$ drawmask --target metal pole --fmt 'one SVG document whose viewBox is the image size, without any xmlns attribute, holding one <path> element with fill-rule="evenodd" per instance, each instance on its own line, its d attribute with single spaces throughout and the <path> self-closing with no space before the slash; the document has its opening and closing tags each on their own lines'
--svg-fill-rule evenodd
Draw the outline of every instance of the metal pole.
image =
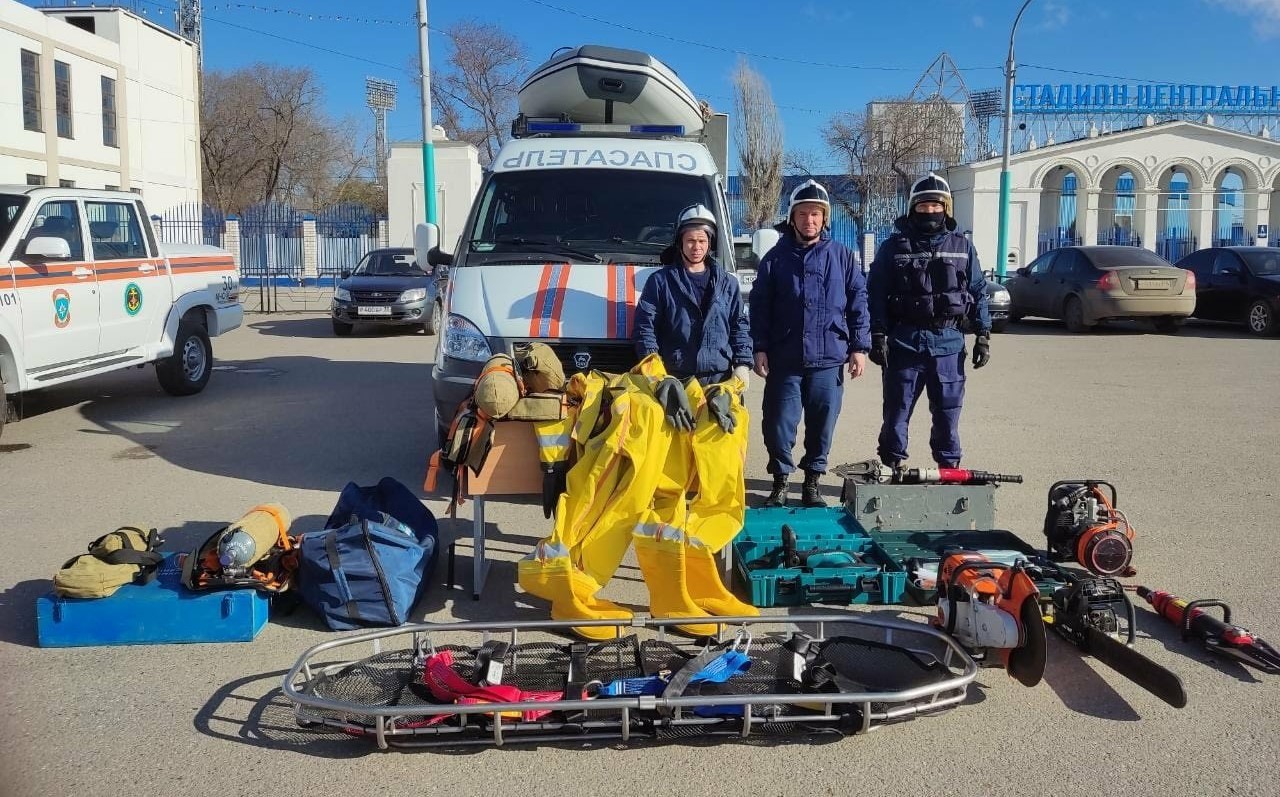
<svg viewBox="0 0 1280 797">
<path fill-rule="evenodd" d="M 417 0 L 418 12 L 419 42 L 421 66 L 422 113 L 423 123 L 423 166 L 426 222 L 433 224 L 437 223 L 436 190 L 431 103 L 427 11 L 427 0 Z"/>
<path fill-rule="evenodd" d="M 1008 237 L 1011 185 L 1010 162 L 1013 110 L 1013 93 L 1016 67 L 1014 55 L 1014 39 L 1020 19 L 1032 0 L 1025 0 L 1016 16 L 1011 30 L 1005 72 L 1005 105 L 1002 164 L 1000 175 L 1000 190 L 996 274 L 1002 278 L 1006 272 L 1008 256 Z"/>
</svg>

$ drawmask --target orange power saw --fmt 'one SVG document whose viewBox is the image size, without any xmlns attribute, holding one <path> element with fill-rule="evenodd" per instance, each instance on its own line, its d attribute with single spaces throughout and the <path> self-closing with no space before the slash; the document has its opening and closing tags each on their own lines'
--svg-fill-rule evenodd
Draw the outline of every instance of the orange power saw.
<svg viewBox="0 0 1280 797">
<path fill-rule="evenodd" d="M 1043 677 L 1047 658 L 1046 628 L 1040 605 L 1040 593 L 1022 562 L 1011 565 L 993 561 L 980 553 L 962 551 L 947 554 L 938 569 L 938 613 L 931 623 L 957 639 L 980 663 L 1001 664 L 1014 679 L 1027 686 L 1037 685 Z"/>
</svg>

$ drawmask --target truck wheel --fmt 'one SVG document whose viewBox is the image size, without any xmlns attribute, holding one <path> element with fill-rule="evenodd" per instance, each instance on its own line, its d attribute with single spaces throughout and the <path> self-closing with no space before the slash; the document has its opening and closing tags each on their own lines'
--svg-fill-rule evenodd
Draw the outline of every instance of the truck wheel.
<svg viewBox="0 0 1280 797">
<path fill-rule="evenodd" d="M 173 396 L 184 396 L 197 394 L 205 388 L 211 375 L 213 357 L 211 343 L 206 330 L 199 324 L 184 320 L 180 322 L 173 355 L 157 363 L 157 377 L 163 389 Z"/>
<path fill-rule="evenodd" d="M 353 329 L 353 324 L 332 320 L 332 328 L 335 335 L 340 336 L 346 336 L 350 335 Z"/>
</svg>

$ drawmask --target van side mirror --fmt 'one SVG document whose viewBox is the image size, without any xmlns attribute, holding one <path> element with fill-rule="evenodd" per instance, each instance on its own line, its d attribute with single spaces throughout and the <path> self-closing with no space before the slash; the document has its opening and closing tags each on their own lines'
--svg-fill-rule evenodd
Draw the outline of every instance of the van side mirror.
<svg viewBox="0 0 1280 797">
<path fill-rule="evenodd" d="M 453 254 L 444 252 L 437 248 L 433 248 L 428 251 L 427 256 L 427 261 L 431 266 L 438 267 L 446 267 L 452 265 L 453 261 Z"/>
<path fill-rule="evenodd" d="M 343 269 L 339 274 L 340 279 L 344 280 L 348 279 L 351 275 L 351 271 L 347 269 Z"/>
<path fill-rule="evenodd" d="M 755 258 L 758 264 L 768 252 L 778 241 L 780 237 L 780 233 L 776 230 L 772 228 L 763 228 L 752 232 L 751 243 L 752 252 Z"/>
<path fill-rule="evenodd" d="M 68 260 L 72 257 L 69 242 L 65 239 L 60 237 L 46 236 L 38 236 L 30 240 L 27 244 L 24 252 L 24 256 L 49 260 Z"/>
<path fill-rule="evenodd" d="M 452 264 L 452 254 L 443 252 L 439 249 L 440 231 L 438 225 L 431 223 L 423 223 L 416 226 L 414 236 L 414 247 L 415 257 L 418 263 L 426 263 L 433 266 L 448 265 Z"/>
<path fill-rule="evenodd" d="M 1015 273 L 1020 276 L 1025 277 L 1029 276 L 1029 270 L 1025 267 L 1020 267 L 1016 269 Z"/>
</svg>

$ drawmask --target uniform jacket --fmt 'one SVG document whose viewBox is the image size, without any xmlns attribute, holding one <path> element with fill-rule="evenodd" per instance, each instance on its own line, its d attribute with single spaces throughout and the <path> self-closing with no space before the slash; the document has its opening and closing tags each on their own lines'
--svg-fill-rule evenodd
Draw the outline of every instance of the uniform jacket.
<svg viewBox="0 0 1280 797">
<path fill-rule="evenodd" d="M 751 343 L 738 282 L 723 267 L 708 257 L 711 279 L 705 302 L 699 302 L 682 262 L 677 256 L 676 262 L 666 265 L 651 275 L 645 284 L 637 306 L 634 338 L 637 353 L 641 358 L 652 353 L 659 354 L 668 372 L 678 377 L 724 375 L 735 365 L 750 365 L 752 361 Z"/>
<path fill-rule="evenodd" d="M 819 241 L 808 247 L 798 244 L 788 224 L 777 244 L 762 258 L 751 293 L 749 307 L 754 351 L 768 354 L 770 369 L 794 370 L 840 365 L 846 362 L 852 352 L 865 352 L 870 350 L 869 320 L 864 276 L 857 255 L 824 233 Z"/>
<path fill-rule="evenodd" d="M 891 346 L 936 356 L 956 354 L 964 349 L 964 334 L 959 324 L 929 324 L 905 314 L 900 308 L 904 305 L 901 286 L 909 281 L 900 272 L 905 269 L 924 268 L 930 261 L 941 258 L 952 265 L 962 267 L 966 276 L 964 289 L 967 293 L 967 326 L 982 334 L 990 330 L 986 284 L 976 250 L 968 239 L 954 231 L 954 221 L 949 219 L 947 231 L 930 236 L 915 231 L 904 215 L 894 224 L 897 229 L 880 247 L 868 275 L 868 293 L 872 331 L 886 333 Z"/>
</svg>

